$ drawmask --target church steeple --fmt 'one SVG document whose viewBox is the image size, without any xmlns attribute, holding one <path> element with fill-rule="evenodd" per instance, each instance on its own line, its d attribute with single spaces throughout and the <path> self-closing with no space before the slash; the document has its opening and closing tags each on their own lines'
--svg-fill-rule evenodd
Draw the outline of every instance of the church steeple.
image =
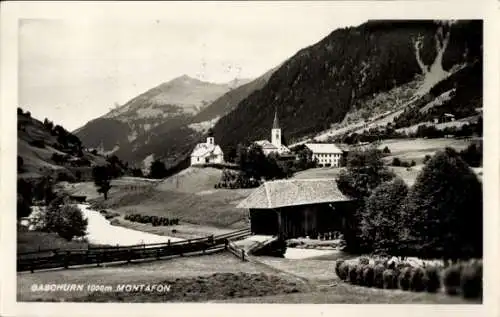
<svg viewBox="0 0 500 317">
<path fill-rule="evenodd" d="M 282 144 L 281 141 L 281 130 L 279 126 L 278 116 L 277 113 L 277 109 L 276 109 L 273 123 L 273 127 L 271 133 L 271 143 L 278 148 L 280 148 Z"/>
<path fill-rule="evenodd" d="M 275 114 L 273 124 L 273 129 L 280 129 L 279 124 L 278 116 L 277 112 L 277 108 L 275 111 Z"/>
</svg>

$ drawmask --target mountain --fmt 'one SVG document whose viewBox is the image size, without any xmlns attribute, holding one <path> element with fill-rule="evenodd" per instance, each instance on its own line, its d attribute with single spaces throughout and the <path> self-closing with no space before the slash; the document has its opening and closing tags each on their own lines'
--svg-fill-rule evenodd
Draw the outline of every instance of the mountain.
<svg viewBox="0 0 500 317">
<path fill-rule="evenodd" d="M 45 177 L 48 176 L 58 180 L 82 180 L 91 178 L 92 166 L 107 164 L 106 159 L 99 155 L 91 153 L 83 147 L 80 140 L 74 135 L 65 130 L 62 126 L 54 124 L 46 119 L 42 122 L 32 117 L 30 113 L 18 108 L 18 127 L 17 131 L 18 137 L 17 143 L 18 177 L 24 179 Z"/>
<path fill-rule="evenodd" d="M 393 91 L 400 91 L 399 87 L 408 86 L 406 101 L 420 100 L 421 106 L 435 98 L 432 88 L 458 71 L 468 67 L 482 58 L 482 21 L 457 21 L 453 23 L 434 21 L 369 21 L 359 26 L 337 29 L 316 44 L 303 49 L 282 64 L 273 74 L 265 86 L 241 101 L 236 109 L 217 121 L 214 127 L 215 138 L 226 152 L 238 144 L 269 137 L 275 109 L 278 110 L 281 128 L 290 142 L 313 136 L 342 122 L 348 113 L 358 109 L 374 107 L 377 96 Z M 479 84 L 471 87 L 474 91 L 471 95 L 481 95 L 481 78 L 475 78 Z M 482 107 L 477 102 L 463 107 Z M 466 86 L 458 84 L 457 89 L 466 90 Z M 393 100 L 390 107 L 398 105 Z"/>
<path fill-rule="evenodd" d="M 76 130 L 75 133 L 87 147 L 98 147 L 102 146 L 104 150 L 108 151 L 114 148 L 128 147 L 130 143 L 139 138 L 149 134 L 152 129 L 162 126 L 162 130 L 172 129 L 186 124 L 197 113 L 219 97 L 241 83 L 236 80 L 226 84 L 217 84 L 205 82 L 184 75 L 157 86 L 132 99 L 122 106 L 115 108 L 105 115 L 89 122 L 84 126 Z"/>
<path fill-rule="evenodd" d="M 98 147 L 102 145 L 105 150 L 115 149 L 114 153 L 122 159 L 135 164 L 142 164 L 143 160 L 151 161 L 153 157 L 164 160 L 168 165 L 174 165 L 184 158 L 202 138 L 205 131 L 215 123 L 217 119 L 223 116 L 235 108 L 241 100 L 245 98 L 251 93 L 263 87 L 274 70 L 270 70 L 255 80 L 247 79 L 235 79 L 225 85 L 217 85 L 206 83 L 184 76 L 154 88 L 143 94 L 133 99 L 125 105 L 105 115 L 90 122 L 75 132 L 86 146 Z M 158 94 L 170 103 L 175 101 L 176 105 L 168 105 L 160 117 L 137 118 L 136 112 L 145 113 L 159 107 L 151 107 L 151 99 L 158 100 Z M 179 109 L 181 105 L 196 105 L 187 107 L 188 111 L 181 111 L 174 115 L 165 115 L 168 109 Z M 205 100 L 200 97 L 200 92 L 204 92 Z M 225 89 L 225 93 L 221 94 L 221 87 Z M 209 105 L 203 101 L 212 100 Z M 207 88 L 216 86 L 213 91 Z M 210 91 L 210 98 L 206 97 Z"/>
<path fill-rule="evenodd" d="M 405 127 L 426 118 L 417 114 L 420 108 L 432 108 L 431 103 L 448 95 L 438 103 L 447 106 L 434 108 L 454 112 L 457 118 L 471 113 L 471 109 L 482 107 L 482 20 L 444 22 L 427 20 L 397 21 L 369 21 L 359 26 L 337 29 L 318 42 L 299 51 L 285 62 L 253 81 L 227 91 L 205 107 L 198 107 L 199 112 L 182 111 L 180 115 L 161 117 L 155 126 L 147 126 L 147 132 L 132 134 L 130 126 L 137 125 L 135 116 L 121 117 L 119 111 L 112 113 L 113 118 L 106 117 L 97 119 L 76 133 L 87 146 L 104 140 L 106 150 L 112 149 L 115 144 L 117 135 L 123 135 L 115 154 L 132 163 L 150 162 L 153 158 L 162 160 L 170 166 L 186 161 L 195 144 L 204 139 L 207 128 L 213 128 L 216 142 L 221 145 L 225 153 L 233 152 L 238 144 L 268 138 L 275 110 L 277 108 L 283 136 L 289 144 L 316 136 L 330 130 L 354 131 L 363 128 L 376 117 L 383 117 L 383 125 L 394 122 Z M 150 104 L 139 97 L 137 104 Z M 96 128 L 88 126 L 99 122 L 101 126 Z"/>
</svg>

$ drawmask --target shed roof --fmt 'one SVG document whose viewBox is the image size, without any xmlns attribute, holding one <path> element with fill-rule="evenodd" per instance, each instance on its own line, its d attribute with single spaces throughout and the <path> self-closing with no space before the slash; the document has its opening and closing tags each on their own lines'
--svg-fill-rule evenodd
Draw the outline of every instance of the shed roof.
<svg viewBox="0 0 500 317">
<path fill-rule="evenodd" d="M 239 203 L 238 208 L 248 208 L 269 209 L 289 206 L 313 204 L 352 200 L 341 193 L 338 188 L 334 179 L 295 179 L 293 180 L 282 180 L 265 182 L 243 201 Z"/>
</svg>

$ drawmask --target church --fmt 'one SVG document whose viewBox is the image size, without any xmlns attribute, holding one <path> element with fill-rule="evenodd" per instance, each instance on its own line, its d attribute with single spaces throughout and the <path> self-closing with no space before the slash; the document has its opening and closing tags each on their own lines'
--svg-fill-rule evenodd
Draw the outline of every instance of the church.
<svg viewBox="0 0 500 317">
<path fill-rule="evenodd" d="M 272 153 L 275 153 L 279 155 L 284 155 L 292 153 L 289 148 L 282 144 L 282 135 L 281 130 L 279 126 L 279 122 L 277 112 L 276 110 L 273 125 L 271 132 L 271 143 L 267 140 L 263 140 L 255 141 L 254 144 L 260 145 L 263 151 L 266 156 Z"/>
<path fill-rule="evenodd" d="M 191 165 L 200 165 L 213 163 L 217 163 L 219 164 L 224 163 L 224 158 L 222 149 L 219 145 L 215 144 L 215 140 L 211 131 L 210 131 L 208 135 L 207 139 L 205 143 L 200 143 L 196 145 L 191 155 Z"/>
</svg>

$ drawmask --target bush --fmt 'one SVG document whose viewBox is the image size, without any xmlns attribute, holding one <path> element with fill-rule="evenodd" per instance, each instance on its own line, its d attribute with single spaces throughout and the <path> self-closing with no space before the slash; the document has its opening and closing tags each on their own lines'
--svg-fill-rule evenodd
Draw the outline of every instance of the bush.
<svg viewBox="0 0 500 317">
<path fill-rule="evenodd" d="M 441 283 L 440 272 L 438 268 L 431 266 L 425 267 L 427 279 L 427 286 L 426 288 L 427 292 L 433 293 L 437 292 L 440 288 L 441 287 Z"/>
<path fill-rule="evenodd" d="M 374 268 L 374 281 L 373 283 L 375 287 L 380 288 L 384 288 L 384 281 L 383 274 L 386 269 L 384 265 L 380 264 L 376 264 Z"/>
<path fill-rule="evenodd" d="M 389 146 L 385 146 L 382 152 L 385 154 L 390 154 L 391 152 L 389 148 L 387 147 Z"/>
<path fill-rule="evenodd" d="M 431 155 L 427 155 L 429 154 L 425 155 L 424 160 L 423 158 L 423 162 L 424 164 L 431 159 Z"/>
<path fill-rule="evenodd" d="M 425 290 L 427 287 L 427 277 L 424 269 L 419 267 L 420 268 L 416 268 L 411 271 L 410 282 L 410 290 L 417 292 L 421 292 Z"/>
<path fill-rule="evenodd" d="M 342 273 L 340 271 L 341 266 L 346 262 L 343 260 L 338 260 L 337 262 L 336 260 L 335 269 L 336 275 L 343 280 L 342 276 L 341 278 Z"/>
<path fill-rule="evenodd" d="M 386 289 L 393 289 L 397 287 L 397 282 L 396 284 L 397 278 L 397 274 L 395 270 L 390 269 L 386 269 L 383 273 L 383 288 Z"/>
<path fill-rule="evenodd" d="M 391 165 L 394 166 L 398 167 L 402 165 L 402 163 L 400 159 L 396 157 L 394 158 L 393 159 Z"/>
<path fill-rule="evenodd" d="M 339 278 L 344 281 L 347 281 L 349 274 L 349 264 L 343 261 L 342 262 L 339 266 L 338 273 Z"/>
<path fill-rule="evenodd" d="M 358 266 L 355 264 L 349 264 L 348 272 L 349 282 L 352 284 L 357 284 L 358 280 L 357 275 L 358 270 Z"/>
<path fill-rule="evenodd" d="M 412 268 L 410 267 L 406 267 L 402 268 L 398 277 L 398 280 L 399 288 L 403 290 L 409 290 L 410 288 L 410 282 L 412 275 Z"/>
<path fill-rule="evenodd" d="M 30 142 L 29 143 L 29 144 L 35 147 L 41 148 L 45 148 L 45 141 L 43 140 L 34 140 Z"/>
<path fill-rule="evenodd" d="M 358 281 L 354 284 L 364 286 L 364 270 L 365 266 L 363 265 L 358 264 L 357 267 L 356 274 L 357 280 Z"/>
<path fill-rule="evenodd" d="M 464 265 L 461 274 L 460 286 L 461 292 L 463 297 L 469 299 L 482 298 L 482 262 L 476 263 L 472 262 Z"/>
<path fill-rule="evenodd" d="M 358 261 L 360 263 L 358 264 L 364 265 L 368 265 L 369 263 L 369 258 L 367 257 L 360 257 Z"/>
<path fill-rule="evenodd" d="M 373 265 L 368 265 L 364 267 L 363 274 L 363 285 L 369 287 L 373 287 L 374 285 L 374 269 Z"/>
<path fill-rule="evenodd" d="M 446 293 L 450 295 L 456 295 L 459 293 L 461 281 L 461 269 L 459 265 L 452 265 L 444 270 L 443 277 L 443 283 L 445 290 Z"/>
</svg>

